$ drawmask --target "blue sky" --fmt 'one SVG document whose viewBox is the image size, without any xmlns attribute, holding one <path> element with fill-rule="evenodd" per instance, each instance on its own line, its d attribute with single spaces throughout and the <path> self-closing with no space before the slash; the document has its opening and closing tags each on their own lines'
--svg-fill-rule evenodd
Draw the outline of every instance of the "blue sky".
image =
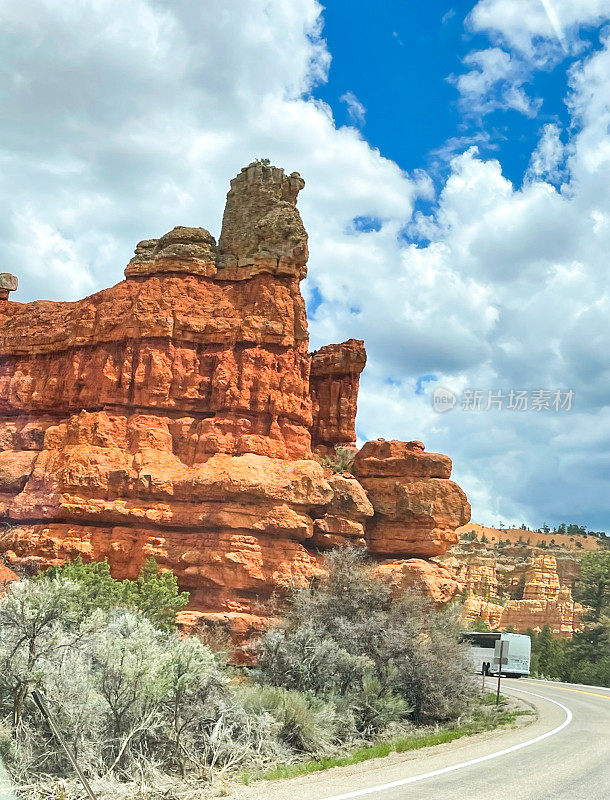
<svg viewBox="0 0 610 800">
<path fill-rule="evenodd" d="M 500 158 L 505 176 L 520 185 L 544 123 L 558 121 L 565 123 L 568 117 L 564 100 L 566 93 L 566 65 L 574 60 L 568 55 L 562 68 L 536 72 L 529 84 L 533 92 L 543 99 L 542 107 L 534 117 L 528 117 L 513 110 L 499 110 L 484 117 L 467 117 L 459 107 L 459 96 L 450 77 L 462 71 L 462 60 L 470 51 L 488 46 L 488 37 L 469 30 L 463 23 L 474 4 L 470 2 L 450 3 L 431 0 L 425 3 L 413 3 L 395 0 L 374 4 L 366 0 L 335 0 L 324 9 L 324 33 L 332 58 L 327 82 L 316 88 L 314 94 L 329 103 L 339 124 L 355 124 L 342 97 L 350 90 L 365 107 L 365 122 L 359 126 L 368 142 L 407 171 L 424 168 L 434 174 L 447 168 L 441 154 L 451 139 L 477 142 L 482 154 Z"/>
<path fill-rule="evenodd" d="M 332 57 L 328 82 L 317 88 L 315 94 L 330 103 L 339 124 L 352 124 L 347 105 L 339 98 L 351 90 L 366 108 L 366 120 L 361 128 L 368 141 L 406 170 L 429 167 L 435 150 L 442 148 L 447 140 L 461 133 L 462 118 L 457 109 L 457 94 L 446 78 L 460 68 L 460 57 L 470 49 L 463 32 L 463 10 L 454 12 L 445 2 L 407 3 L 394 0 L 377 4 L 373 14 L 370 2 L 338 0 L 327 5 L 324 12 L 325 34 Z"/>
<path fill-rule="evenodd" d="M 306 179 L 298 204 L 310 237 L 309 274 L 302 286 L 309 308 L 311 348 L 352 337 L 365 339 L 369 361 L 361 382 L 357 427 L 361 438 L 421 439 L 429 449 L 451 455 L 456 479 L 468 493 L 476 522 L 577 523 L 610 530 L 610 326 L 610 0 L 470 0 L 460 3 L 332 0 L 193 0 L 32 0 L 0 0 L 2 69 L 0 73 L 0 264 L 21 279 L 17 300 L 78 298 L 119 281 L 137 241 L 159 236 L 177 224 L 205 226 L 217 237 L 229 179 L 254 157 L 265 157 Z M 462 399 L 469 392 L 575 392 L 571 410 L 463 410 Z M 439 414 L 432 403 L 438 386 L 456 394 L 454 409 Z"/>
</svg>

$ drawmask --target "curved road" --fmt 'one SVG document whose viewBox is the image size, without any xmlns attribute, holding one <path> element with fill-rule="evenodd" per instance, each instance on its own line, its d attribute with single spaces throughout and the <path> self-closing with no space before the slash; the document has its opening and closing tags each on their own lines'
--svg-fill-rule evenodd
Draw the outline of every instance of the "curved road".
<svg viewBox="0 0 610 800">
<path fill-rule="evenodd" d="M 355 800 L 360 797 L 375 800 L 497 800 L 608 800 L 610 796 L 610 689 L 525 679 L 517 680 L 504 679 L 502 690 L 535 706 L 539 717 L 534 723 L 512 730 L 480 735 L 414 753 L 366 762 L 356 767 L 340 768 L 293 780 L 261 784 L 242 794 L 244 800 Z"/>
</svg>

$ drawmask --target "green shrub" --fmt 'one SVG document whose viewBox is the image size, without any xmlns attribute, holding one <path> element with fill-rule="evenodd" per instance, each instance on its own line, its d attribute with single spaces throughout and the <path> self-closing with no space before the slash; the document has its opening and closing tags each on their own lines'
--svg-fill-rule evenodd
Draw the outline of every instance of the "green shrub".
<svg viewBox="0 0 610 800">
<path fill-rule="evenodd" d="M 275 731 L 280 741 L 298 753 L 312 753 L 323 752 L 336 737 L 335 709 L 332 704 L 320 702 L 297 691 L 271 686 L 255 686 L 244 686 L 240 692 L 245 711 L 255 716 L 263 714 L 269 714 L 276 724 Z"/>
<path fill-rule="evenodd" d="M 288 763 L 305 754 L 327 757 L 346 744 L 412 726 L 409 720 L 454 720 L 466 706 L 473 690 L 468 663 L 458 642 L 459 617 L 452 609 L 435 614 L 429 602 L 415 593 L 393 599 L 388 587 L 376 578 L 359 550 L 341 550 L 328 555 L 329 575 L 292 595 L 284 622 L 264 635 L 259 646 L 260 662 L 251 679 L 235 680 L 236 675 L 217 654 L 196 637 L 181 637 L 171 627 L 178 595 L 175 583 L 158 575 L 155 564 L 139 581 L 112 581 L 107 564 L 84 565 L 81 561 L 14 584 L 0 600 L 0 754 L 15 781 L 24 786 L 47 780 L 62 783 L 74 770 L 31 699 L 32 688 L 42 689 L 59 728 L 86 774 L 104 788 L 102 797 L 125 796 L 119 785 L 135 781 L 155 787 L 153 796 L 182 796 L 169 789 L 172 781 L 206 782 L 215 773 L 244 764 L 259 769 L 271 761 Z"/>
<path fill-rule="evenodd" d="M 41 688 L 59 727 L 86 773 L 94 778 L 109 774 L 124 780 L 140 778 L 143 771 L 152 775 L 159 769 L 206 778 L 211 768 L 257 758 L 277 749 L 267 720 L 249 717 L 236 699 L 230 672 L 198 639 L 181 637 L 156 625 L 143 614 L 123 609 L 96 610 L 84 619 L 75 603 L 83 586 L 60 577 L 36 581 L 28 580 L 13 584 L 10 591 L 0 599 L 0 716 L 10 727 L 10 744 L 0 736 L 4 760 L 17 784 L 46 776 L 74 774 L 66 756 L 47 728 L 31 698 L 31 689 Z"/>
<path fill-rule="evenodd" d="M 321 458 L 322 465 L 329 468 L 335 473 L 351 473 L 355 456 L 355 451 L 349 448 L 340 446 L 336 446 L 334 452 Z"/>
<path fill-rule="evenodd" d="M 34 577 L 34 581 L 51 581 L 55 579 L 64 579 L 72 582 L 81 589 L 72 595 L 75 610 L 84 617 L 96 609 L 107 610 L 120 607 L 141 611 L 160 627 L 170 629 L 175 627 L 176 613 L 187 605 L 189 597 L 188 593 L 179 591 L 175 575 L 170 571 L 160 571 L 156 561 L 152 558 L 147 559 L 136 580 L 116 580 L 112 578 L 108 561 L 84 563 L 81 557 L 77 557 L 73 562 L 52 566 Z"/>
<path fill-rule="evenodd" d="M 293 592 L 283 623 L 263 636 L 258 647 L 259 667 L 257 678 L 261 683 L 312 692 L 324 698 L 343 696 L 359 731 L 368 733 L 398 719 L 441 720 L 459 716 L 472 694 L 471 668 L 464 649 L 459 643 L 460 623 L 459 610 L 451 608 L 435 613 L 430 602 L 419 594 L 410 592 L 399 598 L 393 597 L 387 585 L 377 578 L 359 550 L 342 547 L 327 556 L 328 575 L 306 588 Z"/>
<path fill-rule="evenodd" d="M 587 619 L 597 621 L 605 614 L 610 615 L 610 552 L 586 552 L 581 561 L 580 576 L 575 586 L 575 598 L 588 608 Z"/>
</svg>

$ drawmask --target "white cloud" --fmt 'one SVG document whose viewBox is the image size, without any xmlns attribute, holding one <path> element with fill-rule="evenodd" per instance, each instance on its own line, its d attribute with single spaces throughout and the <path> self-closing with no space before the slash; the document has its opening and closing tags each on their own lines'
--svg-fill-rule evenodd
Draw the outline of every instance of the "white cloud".
<svg viewBox="0 0 610 800">
<path fill-rule="evenodd" d="M 56 282 L 54 295 L 62 299 L 77 299 L 97 288 L 88 268 L 83 266 L 79 258 L 78 249 L 73 241 L 65 238 L 58 230 L 37 217 L 31 209 L 25 208 L 22 212 L 14 215 L 13 220 L 16 239 L 13 245 L 13 252 L 19 254 L 23 260 L 32 264 L 34 277 L 40 282 L 46 282 L 49 273 L 53 274 Z M 99 249 L 100 242 L 88 235 L 90 250 Z"/>
<path fill-rule="evenodd" d="M 534 57 L 543 40 L 555 41 L 562 50 L 566 47 L 573 48 L 577 43 L 578 29 L 583 26 L 599 25 L 610 16 L 610 0 L 481 0 L 475 6 L 468 18 L 468 22 L 472 30 L 500 38 L 513 48 Z"/>
<path fill-rule="evenodd" d="M 26 12 L 18 0 L 0 0 L 3 22 L 0 39 L 3 56 L 3 111 L 0 123 L 0 201 L 7 210 L 0 222 L 3 268 L 21 276 L 21 298 L 72 296 L 64 277 L 78 261 L 97 287 L 118 280 L 137 240 L 159 235 L 177 223 L 205 225 L 217 234 L 229 178 L 254 157 L 266 156 L 291 170 L 300 168 L 310 185 L 302 206 L 309 221 L 323 215 L 328 229 L 343 230 L 354 216 L 371 210 L 385 217 L 408 217 L 414 189 L 398 167 L 369 148 L 354 128 L 336 129 L 329 106 L 303 97 L 325 76 L 331 59 L 321 35 L 321 5 L 315 0 L 230 0 L 120 3 L 116 0 L 67 0 L 59 6 L 47 0 L 36 0 Z M 28 233 L 12 221 L 27 214 L 54 230 L 66 246 L 40 271 L 40 254 L 25 244 Z M 102 250 L 89 246 L 96 236 L 107 242 Z"/>
<path fill-rule="evenodd" d="M 467 17 L 466 24 L 473 32 L 488 34 L 495 46 L 469 54 L 464 60 L 467 71 L 454 80 L 462 96 L 463 109 L 474 108 L 474 113 L 483 114 L 499 108 L 511 108 L 529 116 L 535 115 L 541 104 L 540 98 L 530 98 L 524 87 L 536 69 L 551 69 L 568 54 L 575 55 L 583 50 L 584 44 L 579 35 L 581 29 L 599 25 L 610 18 L 610 0 L 480 0 Z"/>
<path fill-rule="evenodd" d="M 452 157 L 450 173 L 429 216 L 417 215 L 410 229 L 430 245 L 401 247 L 387 229 L 361 235 L 361 250 L 335 254 L 332 271 L 318 281 L 332 283 L 336 292 L 318 309 L 313 329 L 322 338 L 365 337 L 369 352 L 369 366 L 362 379 L 359 424 L 360 437 L 422 438 L 428 446 L 453 456 L 456 477 L 472 497 L 476 519 L 533 522 L 587 519 L 592 527 L 608 527 L 609 504 L 601 484 L 610 477 L 610 371 L 606 356 L 610 348 L 607 320 L 610 315 L 610 103 L 610 43 L 604 39 L 602 48 L 577 61 L 570 74 L 569 106 L 573 124 L 563 135 L 554 123 L 543 128 L 523 186 L 517 188 L 503 175 L 500 161 L 481 158 L 475 147 Z M 440 416 L 432 410 L 431 393 L 435 385 L 488 390 L 572 388 L 576 393 L 573 411 L 560 413 L 480 412 L 453 411 Z M 418 376 L 435 374 L 437 382 L 426 382 L 423 395 L 414 393 Z"/>
<path fill-rule="evenodd" d="M 540 140 L 531 158 L 527 174 L 528 180 L 545 179 L 554 183 L 558 181 L 562 175 L 562 166 L 566 156 L 565 149 L 561 140 L 561 132 L 559 127 L 552 122 L 544 126 Z"/>
<path fill-rule="evenodd" d="M 588 518 L 593 526 L 606 527 L 610 505 L 600 486 L 610 475 L 608 444 L 610 440 L 610 374 L 606 356 L 610 346 L 607 321 L 610 310 L 610 136 L 609 41 L 602 49 L 577 63 L 571 74 L 570 106 L 574 125 L 563 184 L 559 190 L 545 180 L 557 178 L 566 153 L 555 125 L 546 126 L 531 160 L 529 181 L 517 189 L 503 175 L 498 161 L 481 159 L 474 148 L 454 158 L 434 216 L 416 221 L 431 244 L 417 251 L 421 273 L 438 276 L 432 299 L 413 283 L 414 302 L 423 299 L 419 314 L 427 341 L 435 341 L 431 325 L 442 326 L 447 348 L 434 345 L 434 356 L 423 363 L 406 347 L 401 378 L 387 413 L 379 413 L 377 399 L 361 421 L 362 435 L 381 435 L 382 426 L 396 435 L 407 419 L 413 436 L 422 435 L 428 445 L 454 455 L 457 477 L 472 496 L 477 518 L 541 522 L 564 516 L 573 520 Z M 417 374 L 436 373 L 438 384 L 462 389 L 572 388 L 576 393 L 574 411 L 562 414 L 522 414 L 507 411 L 472 414 L 456 410 L 439 417 L 432 410 L 429 396 L 435 384 L 426 384 L 426 399 L 414 395 L 408 381 Z M 363 381 L 365 410 L 373 399 L 388 394 L 382 378 L 395 366 L 388 359 L 378 378 L 371 374 Z M 463 365 L 447 362 L 446 354 L 456 340 L 465 348 Z M 456 289 L 456 278 L 470 300 L 478 292 L 479 306 L 476 312 Z M 483 345 L 479 348 L 463 339 L 464 322 Z M 386 303 L 386 313 L 400 302 L 395 285 Z"/>
<path fill-rule="evenodd" d="M 0 119 L 0 262 L 22 280 L 17 299 L 70 298 L 117 282 L 137 240 L 163 234 L 176 224 L 204 225 L 217 235 L 228 179 L 257 155 L 302 173 L 308 183 L 298 202 L 310 235 L 310 270 L 304 293 L 320 292 L 323 299 L 311 322 L 312 347 L 353 336 L 366 339 L 370 360 L 363 378 L 358 424 L 361 435 L 419 439 L 454 458 L 456 477 L 471 494 L 477 520 L 551 521 L 567 514 L 602 526 L 608 514 L 610 419 L 609 316 L 610 188 L 610 55 L 606 41 L 599 50 L 577 55 L 577 26 L 603 20 L 607 2 L 553 3 L 575 62 L 570 74 L 569 110 L 572 124 L 561 134 L 552 124 L 543 130 L 524 185 L 516 187 L 504 176 L 499 160 L 485 159 L 458 139 L 446 143 L 451 169 L 428 215 L 411 216 L 416 195 L 430 197 L 431 183 L 424 174 L 409 175 L 368 145 L 355 127 L 336 127 L 330 107 L 307 94 L 326 75 L 330 60 L 321 32 L 321 6 L 313 0 L 228 0 L 120 3 L 116 0 L 37 0 L 26 8 L 15 0 L 2 0 L 3 113 Z M 544 8 L 530 0 L 483 0 L 472 13 L 470 26 L 493 37 L 488 49 L 471 55 L 470 75 L 460 76 L 462 92 L 531 113 L 534 107 L 523 93 L 527 74 L 559 47 Z M 416 394 L 417 378 L 429 374 L 457 389 L 574 388 L 576 409 L 565 415 L 434 413 L 429 399 L 435 381 L 424 382 L 424 394 Z M 365 233 L 352 221 L 359 217 L 378 221 Z"/>
<path fill-rule="evenodd" d="M 451 79 L 459 91 L 462 108 L 467 114 L 481 116 L 496 109 L 513 109 L 528 116 L 534 116 L 540 107 L 541 99 L 529 99 L 522 85 L 528 80 L 530 71 L 524 67 L 523 61 L 518 59 L 499 47 L 492 47 L 486 49 L 471 52 L 462 60 L 468 71 Z"/>
<path fill-rule="evenodd" d="M 340 97 L 340 101 L 346 104 L 349 117 L 351 121 L 360 127 L 365 124 L 366 114 L 366 108 L 352 91 L 349 90 Z"/>
</svg>

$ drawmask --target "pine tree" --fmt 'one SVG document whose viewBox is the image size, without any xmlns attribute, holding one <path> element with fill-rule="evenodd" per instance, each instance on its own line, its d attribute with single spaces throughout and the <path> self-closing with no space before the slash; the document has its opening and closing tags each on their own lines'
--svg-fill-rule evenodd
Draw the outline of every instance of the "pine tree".
<svg viewBox="0 0 610 800">
<path fill-rule="evenodd" d="M 60 578 L 67 579 L 77 584 L 79 591 L 72 598 L 73 608 L 85 617 L 96 609 L 106 610 L 122 607 L 140 611 L 162 628 L 171 628 L 175 626 L 176 613 L 187 605 L 189 597 L 188 593 L 179 591 L 175 575 L 170 571 L 160 571 L 154 558 L 147 559 L 136 580 L 116 580 L 112 577 L 107 559 L 103 561 L 86 563 L 78 556 L 73 562 L 53 566 L 35 576 L 35 581 L 50 581 Z"/>
</svg>

